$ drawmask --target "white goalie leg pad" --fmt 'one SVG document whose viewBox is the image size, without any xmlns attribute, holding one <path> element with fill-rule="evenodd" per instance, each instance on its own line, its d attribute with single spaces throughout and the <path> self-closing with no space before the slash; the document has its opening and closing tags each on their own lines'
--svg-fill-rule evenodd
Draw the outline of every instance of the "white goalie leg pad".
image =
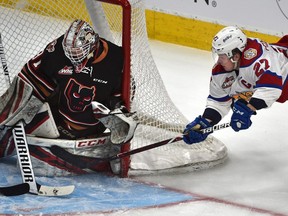
<svg viewBox="0 0 288 216">
<path fill-rule="evenodd" d="M 76 168 L 78 174 L 85 172 L 96 172 L 88 169 L 82 169 L 76 167 L 71 170 L 71 165 L 60 157 L 56 156 L 50 151 L 50 147 L 54 145 L 60 146 L 60 147 L 74 155 L 79 155 L 88 157 L 105 158 L 120 152 L 115 152 L 114 147 L 115 145 L 111 144 L 110 139 L 110 133 L 106 134 L 103 134 L 103 136 L 89 139 L 73 140 L 57 139 L 53 139 L 41 138 L 27 135 L 27 141 L 30 147 L 30 153 L 33 153 L 31 158 L 33 163 L 34 174 L 41 176 L 65 176 L 74 175 Z M 113 166 L 112 170 L 117 170 L 117 167 Z M 33 151 L 34 148 L 37 151 Z"/>
<path fill-rule="evenodd" d="M 76 149 L 80 150 L 83 149 L 83 150 L 100 146 L 108 144 L 110 139 L 110 133 L 106 134 L 101 135 L 103 136 L 87 139 L 68 140 L 66 139 L 53 139 L 38 137 L 32 136 L 28 134 L 27 137 L 27 141 L 29 145 L 34 145 L 44 147 L 50 147 L 54 145 L 67 149 Z"/>
<path fill-rule="evenodd" d="M 30 122 L 34 117 L 43 104 L 39 99 L 32 95 L 33 89 L 30 85 L 18 77 L 16 76 L 13 81 L 11 85 L 1 97 L 0 100 L 0 125 L 14 126 L 18 121 L 23 120 L 26 124 Z"/>
<path fill-rule="evenodd" d="M 71 164 L 60 157 L 58 157 L 51 152 L 50 148 L 44 147 L 40 147 L 38 146 L 36 151 L 30 150 L 30 153 L 32 153 L 31 159 L 33 164 L 33 168 L 35 175 L 40 176 L 51 176 L 49 177 L 58 176 L 68 176 L 78 174 L 76 175 L 87 173 L 94 173 L 98 171 L 88 168 L 86 169 L 78 168 L 72 165 L 73 168 L 71 168 Z M 96 157 L 97 158 L 106 158 L 112 155 L 119 153 L 119 151 L 115 151 L 116 145 L 110 144 L 100 146 L 96 146 L 88 148 L 78 149 L 73 149 L 69 148 L 65 150 L 73 154 L 73 155 L 77 155 L 86 156 L 90 158 Z M 115 174 L 119 174 L 121 169 L 119 160 L 115 160 L 110 164 L 111 171 Z M 43 153 L 45 156 L 42 158 Z M 42 152 L 39 154 L 36 152 Z"/>
<path fill-rule="evenodd" d="M 35 127 L 31 127 L 34 129 L 29 134 L 33 135 L 37 137 L 50 138 L 58 138 L 60 135 L 53 117 L 49 104 L 45 102 L 34 118 L 32 122 L 29 124 L 35 125 Z"/>
<path fill-rule="evenodd" d="M 4 126 L 0 126 L 0 158 L 8 156 L 11 156 L 16 154 L 15 146 L 12 131 L 12 129 L 13 128 L 2 125 Z"/>
</svg>

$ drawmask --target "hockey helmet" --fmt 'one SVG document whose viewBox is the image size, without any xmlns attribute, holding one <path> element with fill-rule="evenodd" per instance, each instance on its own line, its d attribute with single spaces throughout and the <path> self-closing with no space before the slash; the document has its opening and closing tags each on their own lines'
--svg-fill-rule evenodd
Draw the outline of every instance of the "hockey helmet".
<svg viewBox="0 0 288 216">
<path fill-rule="evenodd" d="M 85 61 L 84 66 L 82 67 L 84 67 L 87 61 L 89 54 L 94 52 L 99 46 L 99 36 L 88 23 L 82 20 L 76 19 L 78 20 L 73 21 L 72 23 L 66 32 L 63 39 L 62 44 L 65 55 L 69 58 L 73 65 L 76 66 L 83 64 L 83 61 Z"/>
<path fill-rule="evenodd" d="M 247 42 L 247 38 L 245 34 L 237 27 L 232 26 L 228 26 L 219 31 L 214 37 L 212 43 L 212 51 L 214 59 L 220 54 L 226 54 L 228 58 L 232 58 L 235 53 L 235 51 L 242 53 L 245 48 Z"/>
</svg>

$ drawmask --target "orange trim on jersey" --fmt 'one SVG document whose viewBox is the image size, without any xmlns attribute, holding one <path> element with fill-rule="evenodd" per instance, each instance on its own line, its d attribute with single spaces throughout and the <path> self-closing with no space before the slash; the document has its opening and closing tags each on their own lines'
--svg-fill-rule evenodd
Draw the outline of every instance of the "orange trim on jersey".
<svg viewBox="0 0 288 216">
<path fill-rule="evenodd" d="M 107 56 L 108 52 L 108 45 L 104 40 L 100 39 L 101 43 L 102 41 L 103 46 L 103 50 L 101 54 L 97 57 L 96 57 L 92 63 L 94 64 L 99 62 L 101 61 Z"/>
<path fill-rule="evenodd" d="M 64 120 L 64 121 L 68 127 L 74 130 L 75 130 L 79 131 L 88 129 L 90 127 L 80 126 L 80 125 L 69 121 L 65 119 Z"/>
</svg>

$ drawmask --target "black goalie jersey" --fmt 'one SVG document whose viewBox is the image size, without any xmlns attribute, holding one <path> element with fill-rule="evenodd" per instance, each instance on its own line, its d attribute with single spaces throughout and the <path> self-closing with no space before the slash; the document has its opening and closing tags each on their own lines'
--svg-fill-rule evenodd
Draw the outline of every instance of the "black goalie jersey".
<svg viewBox="0 0 288 216">
<path fill-rule="evenodd" d="M 85 137 L 85 135 L 100 133 L 105 130 L 104 126 L 94 117 L 91 104 L 93 100 L 101 103 L 113 110 L 116 103 L 121 101 L 121 83 L 123 64 L 123 59 L 122 48 L 117 46 L 110 42 L 100 38 L 100 46 L 99 50 L 94 52 L 94 57 L 90 58 L 82 70 L 78 72 L 64 53 L 62 46 L 63 35 L 46 46 L 45 50 L 41 52 L 27 63 L 18 75 L 32 85 L 34 89 L 34 95 L 43 101 L 48 102 L 52 110 L 55 121 L 58 127 L 63 127 L 72 131 L 76 137 L 70 136 L 69 138 Z"/>
</svg>

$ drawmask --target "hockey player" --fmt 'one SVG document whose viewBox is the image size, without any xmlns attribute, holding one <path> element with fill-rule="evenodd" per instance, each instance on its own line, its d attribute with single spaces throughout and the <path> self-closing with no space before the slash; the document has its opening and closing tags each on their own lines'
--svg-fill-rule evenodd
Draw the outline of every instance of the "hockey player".
<svg viewBox="0 0 288 216">
<path fill-rule="evenodd" d="M 233 130 L 237 132 L 241 130 L 247 129 L 252 125 L 251 116 L 256 114 L 258 110 L 271 107 L 274 102 L 284 103 L 288 98 L 288 86 L 287 82 L 288 64 L 288 35 L 284 36 L 276 44 L 271 44 L 255 38 L 248 38 L 239 28 L 232 26 L 224 28 L 214 36 L 212 43 L 212 52 L 216 63 L 213 68 L 210 83 L 210 91 L 207 100 L 206 108 L 203 114 L 187 125 L 184 131 L 184 141 L 189 144 L 201 142 L 205 140 L 208 135 L 200 133 L 199 130 L 215 125 L 229 112 L 231 107 L 233 111 L 230 124 Z"/>
<path fill-rule="evenodd" d="M 25 130 L 27 134 L 36 137 L 36 143 L 29 145 L 31 155 L 36 174 L 53 175 L 61 175 L 73 173 L 86 173 L 86 171 L 67 163 L 52 153 L 49 148 L 57 140 L 80 140 L 84 139 L 101 137 L 105 140 L 95 147 L 78 149 L 72 148 L 66 150 L 78 154 L 91 157 L 105 157 L 119 153 L 120 145 L 131 140 L 137 125 L 132 116 L 124 106 L 121 95 L 123 60 L 123 53 L 122 48 L 100 37 L 87 22 L 80 20 L 75 20 L 64 34 L 47 45 L 45 49 L 26 63 L 5 95 L 12 95 L 15 101 L 20 97 L 22 88 L 30 89 L 31 95 L 25 104 L 20 104 L 19 112 L 15 115 L 3 117 L 7 113 L 8 106 L 2 106 L 1 116 L 2 124 L 0 134 L 1 145 L 0 156 L 2 157 L 12 154 L 14 150 L 14 143 L 11 137 L 11 127 L 22 117 L 25 121 Z M 107 171 L 111 170 L 109 163 L 103 163 L 95 167 L 94 171 Z M 31 108 L 36 104 L 41 109 L 31 114 Z M 37 142 L 37 138 L 47 138 L 43 146 L 43 140 Z M 119 172 L 111 167 L 114 172 Z M 31 97 L 34 101 L 31 105 Z M 41 146 L 36 144 L 40 142 Z"/>
</svg>

